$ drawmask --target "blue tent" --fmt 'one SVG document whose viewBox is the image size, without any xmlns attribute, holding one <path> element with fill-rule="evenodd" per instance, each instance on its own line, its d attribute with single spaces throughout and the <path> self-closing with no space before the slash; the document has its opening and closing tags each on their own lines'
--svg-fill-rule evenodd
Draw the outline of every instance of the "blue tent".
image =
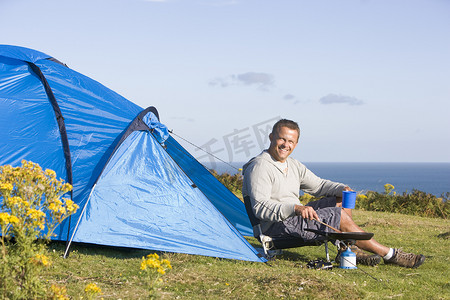
<svg viewBox="0 0 450 300">
<path fill-rule="evenodd" d="M 80 207 L 76 214 L 62 223 L 56 231 L 57 240 L 185 253 L 252 261 L 265 261 L 241 235 L 253 235 L 243 203 L 228 190 L 182 147 L 170 135 L 165 125 L 160 122 L 158 111 L 153 107 L 143 109 L 95 81 L 71 69 L 59 61 L 41 52 L 17 46 L 0 45 L 0 165 L 10 164 L 17 167 L 23 159 L 38 163 L 44 168 L 53 169 L 57 175 L 73 185 L 72 198 Z"/>
</svg>

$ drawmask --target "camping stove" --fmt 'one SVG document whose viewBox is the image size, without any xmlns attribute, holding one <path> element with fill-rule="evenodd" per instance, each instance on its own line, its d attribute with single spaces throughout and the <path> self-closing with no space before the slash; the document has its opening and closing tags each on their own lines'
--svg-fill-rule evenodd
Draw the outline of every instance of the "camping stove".
<svg viewBox="0 0 450 300">
<path fill-rule="evenodd" d="M 357 269 L 356 262 L 356 255 L 355 253 L 351 251 L 351 245 L 355 242 L 349 241 L 345 241 L 347 244 L 347 249 L 343 252 L 340 255 L 340 268 L 345 269 Z"/>
</svg>

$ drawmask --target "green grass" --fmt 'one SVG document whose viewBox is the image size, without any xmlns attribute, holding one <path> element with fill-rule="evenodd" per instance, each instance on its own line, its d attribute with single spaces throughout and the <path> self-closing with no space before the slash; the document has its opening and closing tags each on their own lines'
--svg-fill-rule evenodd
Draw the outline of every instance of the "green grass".
<svg viewBox="0 0 450 300">
<path fill-rule="evenodd" d="M 404 250 L 424 254 L 427 258 L 424 264 L 416 269 L 408 269 L 382 263 L 376 267 L 358 266 L 358 270 L 345 270 L 335 267 L 331 270 L 319 270 L 309 269 L 305 266 L 310 259 L 325 259 L 324 247 L 305 247 L 286 250 L 274 260 L 266 264 L 171 253 L 160 253 L 162 257 L 171 260 L 173 269 L 163 276 L 163 282 L 159 288 L 159 294 L 162 299 L 334 299 L 342 298 L 353 299 L 450 299 L 449 267 L 450 261 L 449 220 L 428 218 L 381 212 L 371 212 L 355 210 L 353 214 L 355 220 L 365 231 L 374 232 L 377 240 L 389 246 L 400 247 Z M 52 243 L 49 248 L 54 263 L 42 275 L 42 279 L 51 284 L 65 285 L 71 298 L 79 299 L 88 283 L 96 283 L 102 290 L 104 299 L 145 299 L 147 295 L 145 283 L 139 269 L 141 257 L 154 251 L 75 245 L 68 259 L 62 259 L 64 244 Z M 336 254 L 336 248 L 330 245 L 330 253 L 333 259 Z M 256 247 L 261 247 L 254 238 L 249 238 L 250 243 Z"/>
</svg>

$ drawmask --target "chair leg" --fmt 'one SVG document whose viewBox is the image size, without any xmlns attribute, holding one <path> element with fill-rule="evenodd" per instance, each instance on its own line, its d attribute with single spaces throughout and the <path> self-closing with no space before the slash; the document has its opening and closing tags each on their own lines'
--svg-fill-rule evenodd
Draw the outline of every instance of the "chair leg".
<svg viewBox="0 0 450 300">
<path fill-rule="evenodd" d="M 328 241 L 325 242 L 325 246 L 326 256 L 327 262 L 330 262 L 330 259 L 328 245 Z"/>
<path fill-rule="evenodd" d="M 275 255 L 279 255 L 283 252 L 282 251 L 281 249 L 275 249 L 273 242 L 271 237 L 263 235 L 260 235 L 261 244 L 262 244 L 265 256 L 266 259 L 271 260 Z"/>
</svg>

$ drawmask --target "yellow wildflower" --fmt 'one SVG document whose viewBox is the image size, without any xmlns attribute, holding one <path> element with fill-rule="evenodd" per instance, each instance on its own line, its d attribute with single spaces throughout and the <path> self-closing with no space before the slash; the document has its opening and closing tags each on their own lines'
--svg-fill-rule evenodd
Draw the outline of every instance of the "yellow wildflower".
<svg viewBox="0 0 450 300">
<path fill-rule="evenodd" d="M 11 215 L 13 216 L 10 216 L 9 222 L 12 224 L 18 224 L 19 222 L 19 218 L 15 217 L 17 216 Z"/>
<path fill-rule="evenodd" d="M 2 183 L 0 186 L 0 190 L 3 190 L 7 192 L 11 192 L 13 189 L 13 185 L 11 183 L 7 182 L 6 183 Z"/>
<path fill-rule="evenodd" d="M 6 202 L 5 200 L 7 206 L 12 207 L 17 206 L 15 205 L 20 205 L 22 203 L 22 199 L 19 197 L 16 196 L 8 198 L 7 197 Z"/>
<path fill-rule="evenodd" d="M 39 210 L 35 209 L 30 209 L 27 214 L 27 216 L 31 218 L 32 219 L 37 220 L 42 218 L 45 217 L 45 213 Z"/>
<path fill-rule="evenodd" d="M 62 218 L 62 216 L 66 213 L 66 209 L 67 208 L 63 207 L 62 203 L 59 199 L 55 199 L 55 201 L 50 203 L 48 206 L 48 208 L 55 216 L 58 220 Z"/>
<path fill-rule="evenodd" d="M 384 188 L 387 189 L 392 189 L 390 190 L 394 189 L 394 186 L 391 184 L 388 183 L 384 185 Z"/>
<path fill-rule="evenodd" d="M 36 265 L 50 266 L 49 265 L 51 264 L 49 259 L 46 255 L 42 254 L 36 254 L 32 259 L 31 257 L 32 262 Z"/>
<path fill-rule="evenodd" d="M 49 210 L 56 212 L 58 211 L 58 208 L 56 204 L 54 203 L 50 203 L 48 207 Z"/>
<path fill-rule="evenodd" d="M 158 260 L 159 259 L 159 255 L 155 253 L 147 255 L 147 259 L 154 259 Z"/>
<path fill-rule="evenodd" d="M 53 284 L 50 288 L 52 293 L 52 299 L 63 300 L 67 300 L 71 299 L 67 296 L 67 291 L 66 287 L 62 286 L 57 286 Z"/>
<path fill-rule="evenodd" d="M 2 168 L 5 173 L 9 173 L 12 172 L 13 169 L 11 165 L 4 165 Z"/>
<path fill-rule="evenodd" d="M 71 199 L 64 199 L 65 201 L 66 209 L 68 213 L 72 213 L 76 211 L 79 207 L 78 205 L 74 203 Z"/>
<path fill-rule="evenodd" d="M 92 283 L 88 284 L 85 288 L 85 292 L 88 294 L 91 294 L 96 295 L 94 294 L 99 294 L 101 293 L 101 289 L 94 283 Z"/>
<path fill-rule="evenodd" d="M 165 259 L 164 258 L 161 262 L 161 263 L 164 267 L 168 269 L 172 269 L 172 267 L 169 260 Z"/>
<path fill-rule="evenodd" d="M 16 207 L 21 207 L 21 208 L 25 207 L 25 208 L 30 206 L 30 203 L 24 200 L 20 197 L 16 196 L 12 197 L 11 197 L 6 200 L 6 204 L 11 208 Z"/>
<path fill-rule="evenodd" d="M 65 183 L 62 188 L 63 190 L 67 192 L 71 190 L 72 190 L 73 186 L 71 184 L 67 183 Z"/>
<path fill-rule="evenodd" d="M 146 260 L 144 258 L 141 263 L 140 269 L 142 270 L 146 270 L 147 266 Z"/>
<path fill-rule="evenodd" d="M 394 186 L 391 184 L 388 183 L 384 185 L 386 195 L 387 194 L 389 194 L 393 189 L 394 191 Z"/>
<path fill-rule="evenodd" d="M 22 163 L 22 167 L 28 169 L 32 170 L 41 171 L 42 169 L 39 164 L 31 162 L 31 161 L 22 160 L 21 163 Z"/>
<path fill-rule="evenodd" d="M 10 216 L 9 214 L 5 212 L 1 212 L 0 215 L 0 225 L 4 226 L 9 224 L 10 222 Z"/>
<path fill-rule="evenodd" d="M 141 270 L 156 270 L 156 272 L 162 275 L 164 275 L 168 269 L 172 269 L 172 267 L 169 260 L 165 259 L 160 260 L 158 254 L 154 253 L 146 256 L 147 257 L 142 257 L 142 259 L 140 267 Z M 149 272 L 151 271 L 146 271 Z"/>
<path fill-rule="evenodd" d="M 51 178 L 56 178 L 56 172 L 50 169 L 46 169 L 45 171 L 45 175 Z"/>
</svg>

